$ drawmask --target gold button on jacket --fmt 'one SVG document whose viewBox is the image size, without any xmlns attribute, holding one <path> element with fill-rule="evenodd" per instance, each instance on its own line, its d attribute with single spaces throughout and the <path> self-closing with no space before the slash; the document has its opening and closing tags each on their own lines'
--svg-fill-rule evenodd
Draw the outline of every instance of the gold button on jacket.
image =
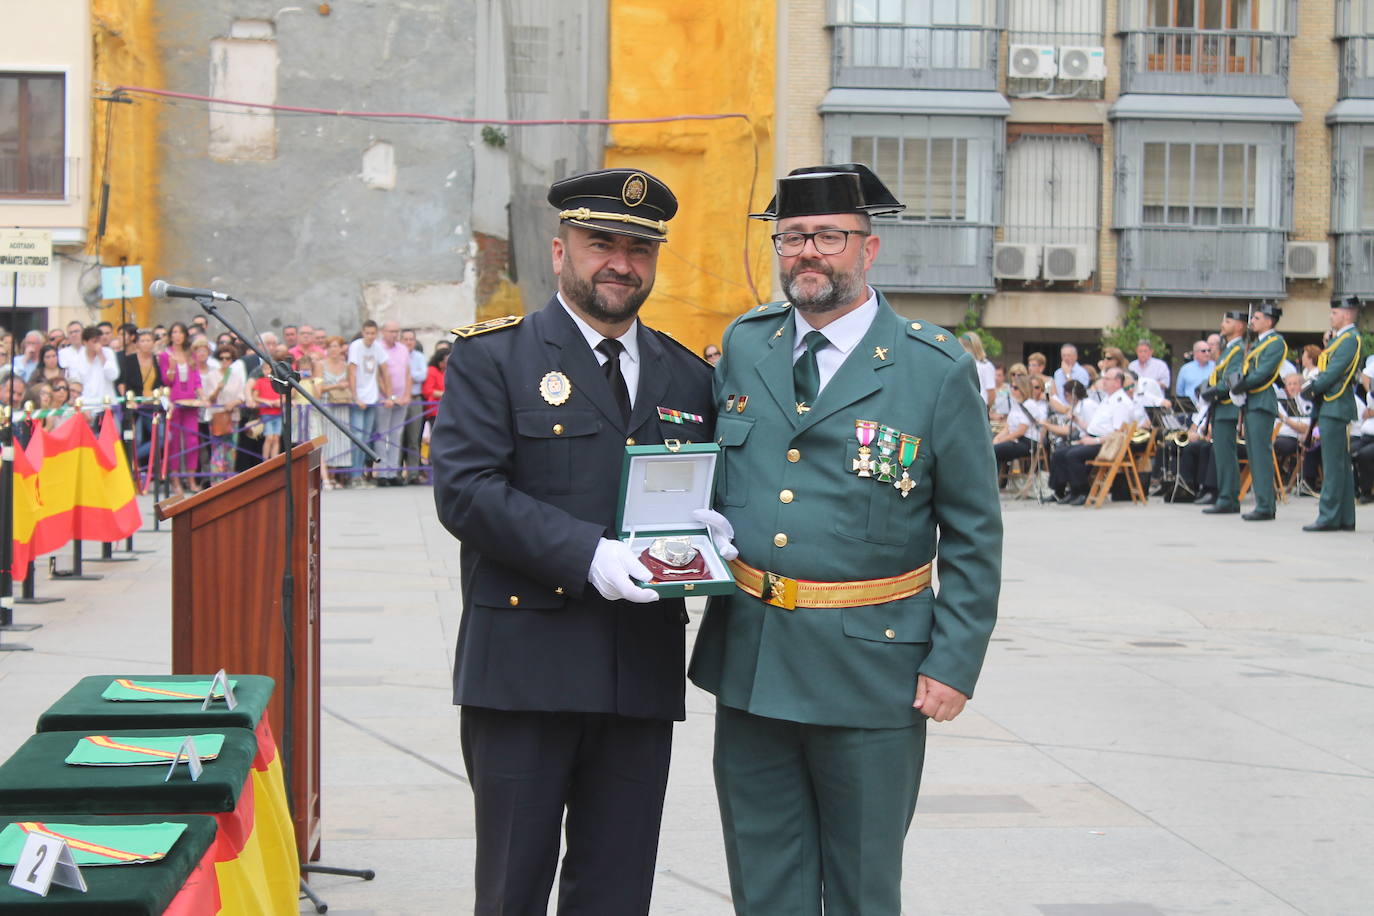
<svg viewBox="0 0 1374 916">
<path fill-rule="evenodd" d="M 779 500 L 785 504 L 790 504 L 794 499 L 794 494 L 792 490 L 788 489 L 783 489 L 779 495 Z"/>
<path fill-rule="evenodd" d="M 773 541 L 776 547 L 782 548 L 788 544 L 788 536 L 784 533 L 777 533 L 774 537 Z"/>
</svg>

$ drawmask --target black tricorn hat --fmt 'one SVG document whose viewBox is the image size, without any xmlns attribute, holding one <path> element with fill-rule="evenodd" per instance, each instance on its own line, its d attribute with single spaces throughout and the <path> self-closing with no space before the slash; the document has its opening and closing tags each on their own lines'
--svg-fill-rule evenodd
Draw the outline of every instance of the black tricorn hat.
<svg viewBox="0 0 1374 916">
<path fill-rule="evenodd" d="M 764 212 L 751 214 L 752 219 L 777 220 L 791 217 L 843 213 L 865 213 L 871 216 L 893 214 L 905 209 L 905 205 L 896 200 L 876 174 L 862 164 L 851 163 L 798 168 L 777 181 L 775 196 Z"/>
<path fill-rule="evenodd" d="M 1249 318 L 1249 312 L 1237 310 L 1227 310 L 1224 314 L 1225 317 L 1242 322 L 1247 322 Z"/>
<path fill-rule="evenodd" d="M 1330 308 L 1344 308 L 1353 310 L 1357 312 L 1363 308 L 1363 302 L 1360 297 L 1353 295 L 1331 297 L 1330 304 Z"/>
<path fill-rule="evenodd" d="M 559 212 L 560 221 L 584 228 L 631 236 L 659 242 L 666 241 L 667 223 L 677 212 L 678 200 L 662 181 L 643 171 L 623 168 L 610 168 L 570 176 L 554 183 L 549 190 L 547 199 Z"/>
<path fill-rule="evenodd" d="M 1282 316 L 1283 310 L 1276 300 L 1264 300 L 1254 304 L 1253 312 L 1266 315 L 1277 325 Z"/>
</svg>

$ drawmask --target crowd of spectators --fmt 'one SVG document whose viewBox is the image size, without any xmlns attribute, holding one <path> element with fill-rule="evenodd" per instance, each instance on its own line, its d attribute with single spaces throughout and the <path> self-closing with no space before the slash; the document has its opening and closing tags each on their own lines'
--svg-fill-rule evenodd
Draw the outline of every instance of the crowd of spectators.
<svg viewBox="0 0 1374 916">
<path fill-rule="evenodd" d="M 0 385 L 13 409 L 36 412 L 29 422 L 52 430 L 78 406 L 98 408 L 133 397 L 134 454 L 139 462 L 164 449 L 171 494 L 193 493 L 216 480 L 281 453 L 283 397 L 256 354 L 231 332 L 211 336 L 204 315 L 189 321 L 143 328 L 128 323 L 117 329 L 109 322 L 86 325 L 74 320 L 62 328 L 28 331 L 16 345 L 9 333 L 0 336 Z M 350 339 L 303 323 L 260 335 L 259 346 L 277 362 L 289 365 L 323 408 L 368 440 L 382 461 L 374 463 L 298 395 L 292 402 L 297 414 L 294 441 L 326 435 L 324 484 L 327 488 L 391 486 L 428 482 L 424 458 L 428 426 L 436 412 L 425 404 L 442 398 L 449 344 L 441 341 L 429 357 L 412 329 L 368 320 Z"/>
<path fill-rule="evenodd" d="M 1147 433 L 1134 441 L 1136 452 L 1154 435 L 1157 451 L 1149 473 L 1157 493 L 1168 489 L 1167 498 L 1206 504 L 1216 500 L 1215 468 L 1212 462 L 1210 428 L 1198 391 L 1208 383 L 1222 340 L 1215 334 L 1192 345 L 1189 358 L 1174 375 L 1146 340 L 1139 341 L 1132 361 L 1117 347 L 1105 346 L 1096 367 L 1080 363 L 1078 349 L 1068 342 L 1061 347 L 1059 364 L 1049 376 L 1045 354 L 1031 353 L 1024 364 L 982 367 L 986 359 L 976 335 L 964 335 L 959 339 L 974 358 L 989 409 L 994 449 L 1004 487 L 1010 463 L 1044 452 L 1048 463 L 1050 492 L 1045 501 L 1077 505 L 1085 503 L 1090 481 L 1088 461 L 1096 456 L 1105 437 L 1129 424 Z M 1321 436 L 1309 432 L 1311 404 L 1300 395 L 1304 382 L 1316 375 L 1320 347 L 1310 344 L 1290 352 L 1279 373 L 1279 415 L 1274 429 L 1269 431 L 1282 479 L 1293 481 L 1302 495 L 1318 495 L 1320 488 Z M 1351 451 L 1359 503 L 1374 502 L 1374 356 L 1369 356 L 1357 378 L 1358 419 L 1350 425 Z M 1166 414 L 1173 429 L 1155 428 Z"/>
</svg>

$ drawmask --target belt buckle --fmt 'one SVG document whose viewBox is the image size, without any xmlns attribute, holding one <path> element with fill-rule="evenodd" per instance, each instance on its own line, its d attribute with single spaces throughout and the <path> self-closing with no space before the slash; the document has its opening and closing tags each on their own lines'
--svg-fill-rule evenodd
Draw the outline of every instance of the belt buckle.
<svg viewBox="0 0 1374 916">
<path fill-rule="evenodd" d="M 764 571 L 763 576 L 763 600 L 770 605 L 791 611 L 797 607 L 798 585 L 797 580 L 781 576 L 772 572 Z"/>
</svg>

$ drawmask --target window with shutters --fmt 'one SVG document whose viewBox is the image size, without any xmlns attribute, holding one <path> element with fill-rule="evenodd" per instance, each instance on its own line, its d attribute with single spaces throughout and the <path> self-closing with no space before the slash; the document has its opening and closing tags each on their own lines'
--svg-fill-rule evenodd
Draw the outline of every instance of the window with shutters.
<svg viewBox="0 0 1374 916">
<path fill-rule="evenodd" d="M 1123 92 L 1144 92 L 1271 96 L 1286 96 L 1290 41 L 1296 24 L 1297 0 L 1122 0 L 1119 19 L 1123 37 Z"/>
<path fill-rule="evenodd" d="M 1273 296 L 1285 294 L 1284 248 L 1292 210 L 1291 168 L 1293 127 L 1282 123 L 1136 120 L 1117 120 L 1114 217 L 1121 232 L 1118 254 L 1118 293 L 1129 294 L 1197 296 Z"/>
<path fill-rule="evenodd" d="M 907 209 L 894 216 L 874 220 L 883 244 L 882 252 L 870 275 L 873 285 L 895 291 L 992 291 L 993 285 L 991 269 L 992 237 L 999 206 L 997 191 L 1005 132 L 1003 120 L 993 117 L 922 115 L 839 114 L 826 116 L 826 161 L 862 163 L 871 167 Z"/>
<path fill-rule="evenodd" d="M 0 196 L 8 198 L 36 198 L 59 199 L 65 195 L 67 176 L 65 117 L 65 75 L 49 73 L 0 73 Z"/>
<path fill-rule="evenodd" d="M 1332 125 L 1332 206 L 1331 229 L 1335 244 L 1335 265 L 1334 292 L 1341 295 L 1355 294 L 1364 297 L 1374 296 L 1374 123 L 1343 122 Z"/>
<path fill-rule="evenodd" d="M 833 85 L 847 87 L 996 89 L 999 28 L 999 0 L 837 0 L 833 21 Z"/>
</svg>

